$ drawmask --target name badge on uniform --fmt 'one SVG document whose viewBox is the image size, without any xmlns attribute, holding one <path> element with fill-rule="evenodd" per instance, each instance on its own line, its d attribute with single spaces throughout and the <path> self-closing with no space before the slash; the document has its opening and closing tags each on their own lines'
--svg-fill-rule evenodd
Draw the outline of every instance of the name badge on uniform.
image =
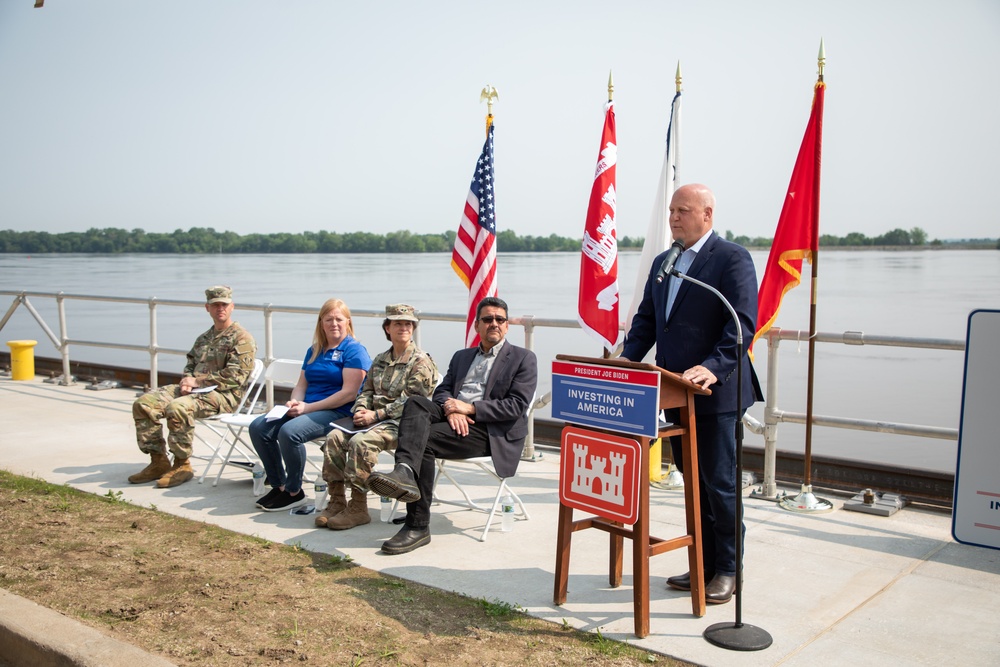
<svg viewBox="0 0 1000 667">
<path fill-rule="evenodd" d="M 331 361 L 337 362 L 341 360 L 342 356 L 342 351 L 338 349 L 334 349 L 331 354 Z"/>
</svg>

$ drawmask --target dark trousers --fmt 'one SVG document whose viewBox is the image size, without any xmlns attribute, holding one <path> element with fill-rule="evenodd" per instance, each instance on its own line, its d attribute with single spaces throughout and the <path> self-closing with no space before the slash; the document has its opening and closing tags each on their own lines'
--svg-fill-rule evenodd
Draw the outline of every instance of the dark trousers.
<svg viewBox="0 0 1000 667">
<path fill-rule="evenodd" d="M 429 525 L 437 458 L 456 459 L 490 455 L 489 437 L 485 426 L 477 423 L 470 425 L 469 434 L 463 437 L 456 434 L 447 421 L 441 406 L 426 397 L 412 396 L 406 401 L 400 423 L 395 458 L 396 463 L 404 463 L 414 471 L 421 497 L 418 501 L 407 504 L 406 527 L 422 530 Z"/>
<path fill-rule="evenodd" d="M 735 435 L 736 411 L 725 413 L 696 416 L 702 534 L 703 560 L 706 573 L 733 576 L 736 572 L 736 541 L 735 532 L 737 495 L 736 468 L 736 439 Z M 684 472 L 680 436 L 671 438 L 671 448 L 675 465 Z M 666 419 L 677 423 L 679 416 L 676 410 L 666 410 Z M 741 534 L 745 534 L 745 526 L 741 526 Z"/>
</svg>

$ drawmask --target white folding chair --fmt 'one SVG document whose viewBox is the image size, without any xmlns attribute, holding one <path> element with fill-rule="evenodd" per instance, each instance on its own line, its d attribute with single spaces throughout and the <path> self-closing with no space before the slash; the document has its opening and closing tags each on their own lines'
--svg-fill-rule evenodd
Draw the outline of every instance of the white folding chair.
<svg viewBox="0 0 1000 667">
<path fill-rule="evenodd" d="M 480 541 L 485 541 L 501 499 L 505 492 L 510 494 L 520 510 L 518 514 L 526 520 L 530 520 L 530 516 L 521 499 L 507 484 L 507 478 L 501 478 L 494 470 L 491 457 L 485 456 L 462 459 L 437 459 L 437 472 L 435 479 L 433 497 L 435 502 L 467 507 L 469 510 L 485 512 L 489 516 L 480 537 Z M 478 504 L 471 498 L 469 493 L 447 468 L 447 464 L 468 464 L 484 472 L 498 484 L 497 489 L 490 507 Z M 442 476 L 450 482 L 460 491 L 464 498 L 464 502 L 438 498 L 437 487 Z"/>
<path fill-rule="evenodd" d="M 530 520 L 530 516 L 521 499 L 510 487 L 507 483 L 508 478 L 502 478 L 496 473 L 490 456 L 484 456 L 461 459 L 437 459 L 437 468 L 433 490 L 433 498 L 435 502 L 467 507 L 469 510 L 485 512 L 489 516 L 480 537 L 480 541 L 485 541 L 501 499 L 505 492 L 510 494 L 520 510 L 519 514 L 525 520 Z M 471 497 L 469 493 L 447 468 L 447 464 L 466 464 L 487 474 L 498 485 L 491 506 L 487 507 L 476 503 Z M 464 502 L 439 498 L 436 492 L 438 484 L 443 476 L 446 479 L 459 490 L 464 498 Z M 526 411 L 527 418 L 531 420 L 531 414 L 534 408 L 535 396 L 533 396 Z"/>
<path fill-rule="evenodd" d="M 218 484 L 226 465 L 232 465 L 230 459 L 234 451 L 238 451 L 252 460 L 256 461 L 257 457 L 251 442 L 246 441 L 244 431 L 261 415 L 254 412 L 262 390 L 268 386 L 294 387 L 298 380 L 302 362 L 286 359 L 276 359 L 269 364 L 257 383 L 253 390 L 253 398 L 242 409 L 220 417 L 219 421 L 227 427 L 227 432 L 209 463 L 199 479 L 201 483 L 207 474 L 209 468 L 227 443 L 229 447 L 222 458 L 213 486 Z"/>
<path fill-rule="evenodd" d="M 212 450 L 211 456 L 207 457 L 195 455 L 195 458 L 207 460 L 206 467 L 199 479 L 199 483 L 203 482 L 205 475 L 214 462 L 220 457 L 222 448 L 230 434 L 228 427 L 224 427 L 222 419 L 233 414 L 238 414 L 244 411 L 252 411 L 260 390 L 256 384 L 261 375 L 264 368 L 263 360 L 255 359 L 253 368 L 246 382 L 246 389 L 241 400 L 233 413 L 222 413 L 203 418 L 196 419 L 196 425 L 201 425 L 207 428 L 212 434 L 211 439 L 216 440 L 218 444 L 214 444 L 195 430 L 194 437 Z"/>
</svg>

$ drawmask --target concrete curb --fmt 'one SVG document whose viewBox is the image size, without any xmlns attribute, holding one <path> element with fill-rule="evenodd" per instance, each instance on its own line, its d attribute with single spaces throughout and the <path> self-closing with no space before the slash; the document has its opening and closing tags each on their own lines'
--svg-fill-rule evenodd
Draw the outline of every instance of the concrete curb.
<svg viewBox="0 0 1000 667">
<path fill-rule="evenodd" d="M 173 663 L 128 644 L 106 636 L 98 631 L 59 613 L 0 589 L 0 659 L 14 665 L 31 665 L 35 667 L 137 667 L 177 667 Z"/>
</svg>

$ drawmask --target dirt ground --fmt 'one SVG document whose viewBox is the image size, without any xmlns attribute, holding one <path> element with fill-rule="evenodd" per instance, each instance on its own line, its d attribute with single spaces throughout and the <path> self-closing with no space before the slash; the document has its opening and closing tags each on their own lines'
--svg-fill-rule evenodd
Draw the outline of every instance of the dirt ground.
<svg viewBox="0 0 1000 667">
<path fill-rule="evenodd" d="M 122 502 L 112 494 L 100 497 L 0 471 L 0 586 L 180 665 L 250 666 L 295 663 L 322 665 L 592 665 L 685 664 L 592 634 L 587 634 L 529 617 L 504 602 L 467 598 L 367 570 L 340 558 L 276 544 Z"/>
</svg>

